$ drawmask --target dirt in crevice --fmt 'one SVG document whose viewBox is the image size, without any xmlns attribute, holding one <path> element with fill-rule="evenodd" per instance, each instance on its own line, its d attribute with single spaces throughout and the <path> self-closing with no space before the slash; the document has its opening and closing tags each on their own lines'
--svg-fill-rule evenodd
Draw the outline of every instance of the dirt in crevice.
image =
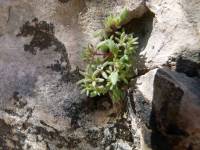
<svg viewBox="0 0 200 150">
<path fill-rule="evenodd" d="M 89 122 L 85 121 L 88 119 L 86 118 L 92 115 L 92 114 L 95 115 L 94 113 L 101 113 L 105 116 L 100 116 L 105 119 L 110 118 L 109 115 L 109 110 L 114 108 L 111 101 L 108 96 L 99 96 L 99 97 L 83 99 L 81 102 L 82 103 L 68 103 L 68 100 L 63 106 L 63 110 L 67 113 L 64 115 L 70 118 L 71 118 L 71 126 L 73 129 L 77 129 L 78 128 L 83 127 L 89 123 Z M 96 119 L 98 119 L 97 117 Z"/>
<path fill-rule="evenodd" d="M 131 122 L 128 118 L 125 108 L 122 103 L 118 104 L 113 104 L 111 100 L 106 96 L 99 96 L 101 97 L 91 98 L 84 100 L 81 104 L 79 103 L 74 103 L 69 106 L 67 104 L 65 108 L 64 108 L 67 113 L 66 115 L 71 118 L 71 124 L 72 130 L 76 131 L 78 129 L 83 128 L 86 135 L 87 136 L 83 139 L 93 147 L 99 147 L 103 149 L 110 146 L 115 143 L 120 139 L 124 140 L 132 146 L 133 142 L 133 140 L 131 128 Z M 102 119 L 109 119 L 105 122 L 98 123 L 99 128 L 97 126 L 93 128 L 88 128 L 88 122 L 90 125 L 90 120 L 86 120 L 94 116 L 97 120 L 99 116 Z M 102 111 L 102 116 L 95 115 L 98 113 L 101 114 Z"/>
<path fill-rule="evenodd" d="M 103 149 L 107 149 L 105 148 L 110 147 L 112 150 L 112 145 L 115 143 L 120 139 L 126 141 L 131 146 L 133 146 L 134 140 L 132 136 L 131 127 L 131 122 L 123 113 L 113 122 L 109 122 L 106 127 L 104 127 L 97 129 L 91 129 L 86 132 L 86 141 L 92 145 L 94 147 L 100 147 Z"/>
<path fill-rule="evenodd" d="M 70 0 L 57 0 L 62 3 L 66 3 Z"/>
<path fill-rule="evenodd" d="M 74 68 L 76 69 L 70 71 L 70 73 L 63 75 L 61 80 L 65 82 L 68 82 L 75 83 L 83 78 L 84 77 L 80 74 L 79 67 Z"/>
</svg>

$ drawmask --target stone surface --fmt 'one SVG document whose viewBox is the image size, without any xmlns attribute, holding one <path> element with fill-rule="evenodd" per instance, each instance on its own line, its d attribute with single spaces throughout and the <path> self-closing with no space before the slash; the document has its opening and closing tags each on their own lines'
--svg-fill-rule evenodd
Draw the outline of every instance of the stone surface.
<svg viewBox="0 0 200 150">
<path fill-rule="evenodd" d="M 155 95 L 153 99 L 153 113 L 155 113 L 156 126 L 160 132 L 168 138 L 170 143 L 174 149 L 188 149 L 192 146 L 192 149 L 200 149 L 199 138 L 200 133 L 199 130 L 200 117 L 196 114 L 199 114 L 200 108 L 199 102 L 200 102 L 200 79 L 192 79 L 187 77 L 183 74 L 179 74 L 167 71 L 158 70 L 158 72 L 155 77 L 154 86 L 154 91 Z"/>
<path fill-rule="evenodd" d="M 103 149 L 121 139 L 131 147 L 133 144 L 128 118 L 122 118 L 120 112 L 122 106 L 117 106 L 110 109 L 110 102 L 107 98 L 96 100 L 87 99 L 85 95 L 80 95 L 80 90 L 76 83 L 80 78 L 79 69 L 85 66 L 80 58 L 80 53 L 83 47 L 91 40 L 92 29 L 97 29 L 101 24 L 101 20 L 97 21 L 95 13 L 90 14 L 90 10 L 99 13 L 94 9 L 101 9 L 102 13 L 104 7 L 109 6 L 108 10 L 116 5 L 115 3 L 109 4 L 109 1 L 97 2 L 78 0 L 61 1 L 57 0 L 1 0 L 0 3 L 0 96 L 0 144 L 0 149 L 31 149 L 36 150 L 55 149 Z M 111 132 L 111 135 L 103 134 L 107 131 Z M 120 9 L 125 3 L 120 3 Z M 84 17 L 91 19 L 86 21 Z M 102 8 L 98 6 L 97 4 L 101 4 Z"/>
<path fill-rule="evenodd" d="M 193 0 L 189 2 L 185 0 L 147 0 L 98 0 L 94 1 L 88 0 L 0 0 L 0 144 L 0 149 L 31 149 L 36 150 L 55 149 L 98 150 L 105 149 L 126 150 L 133 149 L 138 150 L 145 149 L 170 149 L 170 145 L 176 150 L 193 149 L 199 149 L 199 92 L 200 60 L 199 56 L 200 50 L 200 15 L 199 0 Z M 139 43 L 138 54 L 140 54 L 136 83 L 137 87 L 133 95 L 127 96 L 127 108 L 121 112 L 123 104 L 112 107 L 108 98 L 87 99 L 84 95 L 80 95 L 80 89 L 75 83 L 80 77 L 79 70 L 85 66 L 80 57 L 82 49 L 88 42 L 95 43 L 98 39 L 93 39 L 93 32 L 102 27 L 104 18 L 110 14 L 120 12 L 124 7 L 128 8 L 130 13 L 124 25 L 125 29 L 139 37 Z M 153 69 L 162 67 L 169 68 L 178 73 L 167 70 Z M 152 120 L 152 115 L 156 116 Z"/>
<path fill-rule="evenodd" d="M 142 139 L 141 144 L 142 149 L 148 148 L 157 149 L 180 149 L 185 150 L 191 147 L 196 150 L 200 148 L 199 142 L 199 127 L 200 119 L 198 115 L 200 110 L 199 102 L 200 98 L 200 82 L 199 78 L 192 78 L 188 77 L 184 74 L 175 72 L 168 69 L 155 69 L 138 78 L 137 83 L 137 88 L 134 93 L 135 111 L 136 116 L 138 121 L 137 123 L 138 127 L 141 131 L 142 135 Z"/>
<path fill-rule="evenodd" d="M 172 0 L 164 0 L 166 1 L 158 0 L 150 0 L 146 2 L 146 4 L 152 12 L 156 14 L 153 23 L 153 28 L 150 37 L 146 46 L 141 53 L 146 56 L 147 60 L 146 59 L 146 64 L 148 67 L 161 66 L 166 63 L 169 57 L 177 54 L 183 51 L 200 51 L 200 33 L 199 29 L 200 15 L 200 11 L 199 7 L 200 1 L 198 0 L 193 0 L 189 3 L 185 0 L 180 0 L 176 1 Z"/>
</svg>

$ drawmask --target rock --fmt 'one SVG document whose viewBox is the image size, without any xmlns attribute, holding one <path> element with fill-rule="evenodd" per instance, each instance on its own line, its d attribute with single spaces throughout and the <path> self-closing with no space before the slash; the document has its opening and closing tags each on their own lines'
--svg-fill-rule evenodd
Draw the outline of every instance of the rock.
<svg viewBox="0 0 200 150">
<path fill-rule="evenodd" d="M 190 113 L 193 110 L 192 105 L 196 103 L 199 98 L 198 92 L 199 90 L 199 58 L 200 46 L 199 25 L 200 19 L 199 15 L 200 9 L 196 7 L 200 2 L 197 0 L 192 0 L 190 4 L 185 1 L 181 1 L 181 2 L 169 0 L 165 1 L 152 1 L 150 0 L 145 3 L 149 10 L 151 12 L 155 14 L 155 16 L 147 16 L 148 20 L 142 28 L 146 27 L 147 31 L 141 30 L 138 35 L 139 37 L 142 32 L 147 33 L 141 36 L 145 38 L 140 43 L 140 55 L 143 56 L 140 61 L 153 71 L 143 70 L 144 66 L 140 65 L 138 71 L 138 75 L 142 75 L 137 80 L 137 88 L 134 93 L 134 102 L 132 105 L 135 118 L 134 123 L 139 134 L 134 136 L 137 137 L 140 135 L 140 145 L 142 149 L 187 149 L 184 145 L 191 145 L 187 148 L 189 149 L 199 149 L 198 143 L 199 139 L 198 135 L 186 132 L 187 128 L 183 127 L 183 122 L 187 120 L 187 116 L 194 116 L 189 113 L 186 114 L 178 110 L 182 108 L 185 100 L 179 95 L 190 95 L 188 107 L 191 106 Z M 153 68 L 159 68 L 161 67 L 167 67 L 180 73 L 183 73 L 190 77 L 195 77 L 193 78 L 189 78 L 181 74 L 164 70 L 165 71 L 169 74 L 169 78 L 166 79 L 163 74 L 160 83 L 160 87 L 155 87 L 155 83 L 158 82 L 158 75 L 161 71 Z M 160 110 L 157 114 L 159 116 L 157 121 L 152 121 L 152 107 L 156 109 L 158 105 L 162 105 L 164 110 Z M 174 122 L 173 127 L 169 129 L 179 133 L 165 133 L 168 131 L 160 132 L 168 128 L 164 125 L 166 120 Z M 174 100 L 179 99 L 180 103 L 170 104 L 171 96 Z M 168 119 L 164 120 L 161 119 L 161 115 L 167 115 Z M 133 19 L 132 28 L 139 26 L 136 23 L 134 26 L 134 17 Z M 166 110 L 164 109 L 169 102 L 170 109 Z M 180 84 L 180 90 L 175 88 L 177 84 Z M 187 139 L 194 139 L 195 143 Z M 182 125 L 178 124 L 177 122 L 182 122 Z M 193 120 L 198 120 L 198 116 Z M 143 24 L 138 21 L 140 26 Z M 197 109 L 198 105 L 197 103 L 195 109 Z M 161 102 L 165 99 L 165 103 Z M 155 88 L 158 90 L 155 93 Z M 182 135 L 175 135 L 177 134 L 184 134 Z M 137 145 L 138 149 L 141 148 Z M 155 129 L 155 125 L 158 129 Z M 166 84 L 169 82 L 170 85 Z M 191 124 L 187 126 L 192 126 Z M 173 81 L 171 78 L 172 75 Z M 172 134 L 174 135 L 167 135 Z"/>
<path fill-rule="evenodd" d="M 0 7 L 0 122 L 0 149 L 31 149 L 35 150 L 54 149 L 84 149 L 88 150 L 113 149 L 134 149 L 138 150 L 149 148 L 166 149 L 170 146 L 176 149 L 199 149 L 199 119 L 197 115 L 199 111 L 199 63 L 200 37 L 199 0 L 193 0 L 189 3 L 185 0 L 180 1 L 166 0 L 147 1 L 141 0 L 117 0 L 113 1 L 105 0 L 39 0 L 35 1 L 17 0 L 0 0 Z M 137 87 L 134 92 L 133 99 L 129 99 L 130 103 L 122 114 L 121 107 L 113 107 L 107 98 L 87 99 L 85 95 L 81 95 L 79 87 L 75 84 L 81 77 L 79 70 L 85 66 L 80 56 L 83 47 L 90 43 L 94 43 L 99 40 L 93 38 L 93 32 L 102 27 L 102 22 L 107 15 L 119 12 L 126 6 L 130 13 L 123 25 L 126 31 L 132 33 L 139 37 L 139 43 L 138 53 L 141 57 L 138 64 Z M 180 73 L 155 68 L 168 67 Z"/>
<path fill-rule="evenodd" d="M 155 75 L 157 71 L 157 69 L 154 69 L 143 75 L 138 78 L 137 79 L 136 84 L 137 88 L 134 90 L 133 94 L 133 98 L 131 101 L 133 112 L 132 116 L 136 116 L 134 118 L 134 120 L 132 120 L 132 124 L 134 124 L 135 131 L 138 131 L 134 133 L 135 138 L 133 139 L 137 139 L 136 149 L 139 150 L 143 150 L 150 149 L 152 148 L 151 141 L 152 133 L 150 121 L 151 119 L 152 106 L 153 96 L 153 87 Z"/>
<path fill-rule="evenodd" d="M 103 104 L 99 98 L 99 102 L 89 99 L 84 95 L 80 95 L 80 88 L 75 84 L 81 77 L 78 70 L 83 68 L 84 64 L 80 57 L 81 49 L 89 42 L 94 40 L 90 38 L 92 30 L 90 25 L 95 22 L 89 14 L 90 9 L 95 20 L 97 17 L 96 10 L 109 5 L 110 11 L 115 10 L 113 7 L 118 7 L 114 1 L 111 6 L 110 2 L 75 0 L 71 1 L 61 0 L 41 0 L 37 1 L 11 0 L 0 0 L 0 6 L 0 96 L 0 126 L 5 130 L 0 130 L 0 140 L 2 144 L 0 144 L 0 149 L 31 149 L 36 150 L 55 149 L 100 149 L 103 145 L 104 134 L 103 133 L 104 129 L 109 128 L 107 123 L 115 125 L 115 117 L 119 117 L 120 113 L 118 109 L 111 106 L 107 97 Z M 125 142 L 130 137 L 129 128 L 125 128 Z M 101 19 L 99 14 L 99 21 L 91 26 L 98 28 L 101 24 Z M 110 144 L 120 138 L 118 137 L 113 140 L 109 140 Z M 119 12 L 124 4 L 119 1 L 120 5 Z M 91 20 L 88 22 L 83 21 L 85 17 Z M 116 133 L 123 134 L 122 132 L 111 133 L 114 138 Z M 97 128 L 100 130 L 90 130 L 90 128 Z M 90 32 L 86 30 L 89 26 Z M 137 7 L 139 7 L 139 3 L 136 3 Z M 97 6 L 98 3 L 103 7 Z M 103 14 L 106 11 L 101 10 Z M 112 114 L 115 114 L 113 118 Z"/>
<path fill-rule="evenodd" d="M 195 141 L 199 141 L 199 127 L 200 119 L 197 114 L 198 114 L 200 110 L 199 103 L 200 97 L 199 90 L 200 80 L 197 78 L 190 78 L 183 74 L 177 73 L 168 69 L 155 69 L 140 77 L 137 81 L 138 86 L 136 92 L 134 93 L 135 111 L 139 121 L 143 125 L 139 128 L 143 135 L 141 138 L 142 149 L 146 149 L 143 147 L 148 147 L 154 149 L 187 149 L 192 146 L 195 149 L 199 149 L 200 147 L 199 143 Z"/>
<path fill-rule="evenodd" d="M 110 149 L 115 150 L 132 150 L 132 147 L 127 143 L 122 140 L 119 140 L 115 143 L 114 143 L 110 146 L 105 149 L 108 150 L 112 150 Z"/>
<path fill-rule="evenodd" d="M 198 136 L 200 133 L 198 132 L 199 128 L 198 124 L 200 123 L 200 118 L 195 114 L 198 114 L 200 110 L 199 104 L 200 96 L 200 92 L 199 94 L 200 89 L 199 87 L 200 83 L 200 79 L 191 79 L 182 74 L 172 73 L 168 71 L 163 71 L 159 70 L 155 77 L 154 86 L 154 93 L 156 93 L 153 100 L 153 111 L 155 114 L 156 125 L 159 131 L 168 138 L 170 144 L 176 149 L 188 149 L 189 147 L 193 147 L 193 149 L 199 149 L 200 145 L 194 141 L 193 142 L 194 138 L 199 139 Z M 167 87 L 167 91 L 165 90 Z"/>
<path fill-rule="evenodd" d="M 151 32 L 151 36 L 148 38 L 148 42 L 146 46 L 142 50 L 140 54 L 146 56 L 146 65 L 151 68 L 157 66 L 161 66 L 166 63 L 169 57 L 173 56 L 177 57 L 177 54 L 183 51 L 189 51 L 191 52 L 196 51 L 200 51 L 200 38 L 199 33 L 200 33 L 199 29 L 200 15 L 199 17 L 200 10 L 198 6 L 199 4 L 199 0 L 192 0 L 189 5 L 186 0 L 181 1 L 165 0 L 166 1 L 158 0 L 154 1 L 150 0 L 146 2 L 147 7 L 155 14 L 156 14 L 153 20 L 153 27 Z"/>
<path fill-rule="evenodd" d="M 192 53 L 190 52 L 186 52 L 186 54 L 184 54 L 180 55 L 177 59 L 176 66 L 176 71 L 179 72 L 185 73 L 187 76 L 192 77 L 196 77 L 194 76 L 200 77 L 200 52 L 198 51 Z"/>
</svg>

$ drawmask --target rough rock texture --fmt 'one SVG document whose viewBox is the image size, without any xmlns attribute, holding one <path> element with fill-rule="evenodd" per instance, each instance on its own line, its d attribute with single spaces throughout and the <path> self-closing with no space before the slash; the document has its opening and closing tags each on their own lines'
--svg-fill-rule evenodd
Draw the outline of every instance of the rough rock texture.
<svg viewBox="0 0 200 150">
<path fill-rule="evenodd" d="M 132 105 L 134 109 L 134 114 L 135 118 L 134 124 L 138 129 L 138 133 L 134 135 L 141 138 L 138 145 L 139 149 L 176 149 L 180 150 L 185 149 L 200 149 L 199 142 L 199 135 L 198 128 L 199 121 L 198 112 L 200 108 L 198 103 L 200 99 L 199 95 L 200 91 L 199 75 L 200 71 L 200 43 L 199 28 L 200 18 L 199 14 L 200 10 L 198 6 L 200 2 L 199 0 L 194 0 L 189 3 L 186 1 L 173 1 L 169 0 L 165 1 L 151 1 L 146 1 L 146 5 L 155 15 L 153 19 L 152 26 L 146 26 L 150 30 L 150 35 L 147 33 L 147 43 L 143 43 L 140 48 L 140 55 L 143 55 L 144 61 L 147 68 L 152 71 L 146 72 L 141 71 L 141 74 L 146 74 L 136 79 L 137 87 L 134 91 Z M 179 73 L 172 72 L 168 70 L 152 70 L 154 68 L 164 68 L 168 68 Z M 188 120 L 189 117 L 192 120 Z"/>
<path fill-rule="evenodd" d="M 121 149 L 131 149 L 133 146 L 133 140 L 130 125 L 130 121 L 127 116 L 120 113 L 121 106 L 111 107 L 110 101 L 106 98 L 93 100 L 87 99 L 84 95 L 80 95 L 79 87 L 75 84 L 80 78 L 79 70 L 76 66 L 80 68 L 84 65 L 80 58 L 80 52 L 85 45 L 87 40 L 90 40 L 90 35 L 85 31 L 89 24 L 94 22 L 93 26 L 98 28 L 97 24 L 94 20 L 88 13 L 94 4 L 97 9 L 97 3 L 100 3 L 104 8 L 109 2 L 94 2 L 79 0 L 60 1 L 56 0 L 0 0 L 0 103 L 0 149 L 26 149 L 41 150 L 50 149 L 54 150 L 59 149 L 83 149 L 87 150 L 92 149 L 117 149 L 121 147 Z M 92 20 L 84 23 L 84 16 Z M 116 3 L 112 3 L 111 8 Z M 101 24 L 99 19 L 99 25 Z"/>
<path fill-rule="evenodd" d="M 200 85 L 199 81 L 200 73 L 200 0 L 194 0 L 189 1 L 183 0 L 116 0 L 112 1 L 107 0 L 0 0 L 0 144 L 0 149 L 27 149 L 40 150 L 73 149 L 88 150 L 92 149 L 121 150 L 161 149 L 194 150 L 199 149 L 199 101 Z M 108 98 L 87 99 L 84 95 L 80 95 L 79 87 L 75 84 L 80 78 L 79 69 L 83 68 L 84 64 L 80 58 L 81 49 L 89 42 L 94 43 L 98 40 L 92 38 L 94 31 L 102 27 L 102 20 L 111 13 L 119 12 L 125 7 L 129 8 L 130 13 L 124 25 L 125 29 L 139 37 L 138 62 L 138 74 L 135 80 L 137 84 L 132 96 L 130 89 L 127 98 L 127 106 L 125 110 L 120 104 L 112 107 Z M 173 71 L 167 70 L 155 69 L 154 68 L 170 68 Z"/>
<path fill-rule="evenodd" d="M 164 0 L 166 1 L 158 0 L 151 0 L 146 3 L 150 10 L 155 14 L 155 18 L 153 22 L 153 28 L 147 45 L 142 52 L 147 58 L 146 65 L 150 67 L 159 66 L 164 65 L 170 56 L 175 55 L 184 51 L 188 51 L 192 52 L 195 51 L 199 51 L 200 45 L 200 35 L 199 26 L 200 18 L 199 14 L 200 10 L 199 6 L 200 2 L 199 0 L 192 0 L 188 5 L 188 1 L 184 0 L 180 0 L 176 1 L 172 0 Z"/>
<path fill-rule="evenodd" d="M 137 82 L 138 86 L 134 94 L 135 110 L 135 114 L 138 121 L 138 126 L 144 139 L 143 143 L 141 143 L 142 149 L 146 149 L 143 147 L 148 147 L 154 149 L 180 149 L 184 150 L 192 148 L 196 150 L 200 148 L 199 141 L 199 134 L 200 136 L 199 127 L 200 119 L 198 114 L 200 110 L 199 100 L 200 94 L 200 78 L 192 78 L 188 77 L 184 74 L 175 72 L 168 69 L 155 69 L 140 77 Z"/>
<path fill-rule="evenodd" d="M 200 119 L 199 115 L 200 107 L 199 103 L 200 101 L 199 97 L 200 97 L 200 79 L 191 79 L 187 77 L 183 74 L 179 74 L 167 71 L 158 70 L 157 74 L 155 75 L 154 84 L 154 88 L 153 107 L 153 111 L 156 122 L 156 127 L 163 135 L 167 136 L 168 142 L 176 149 L 189 149 L 190 147 L 193 149 L 200 149 L 200 143 L 199 134 L 200 136 L 199 127 Z"/>
</svg>

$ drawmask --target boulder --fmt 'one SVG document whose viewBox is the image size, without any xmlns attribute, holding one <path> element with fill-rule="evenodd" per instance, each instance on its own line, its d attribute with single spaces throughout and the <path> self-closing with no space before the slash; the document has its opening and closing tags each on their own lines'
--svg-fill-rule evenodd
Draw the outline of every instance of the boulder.
<svg viewBox="0 0 200 150">
<path fill-rule="evenodd" d="M 200 107 L 199 103 L 200 97 L 200 82 L 199 78 L 192 78 L 188 77 L 184 74 L 175 72 L 168 69 L 155 69 L 140 77 L 137 81 L 138 85 L 135 94 L 134 92 L 135 111 L 139 121 L 142 125 L 141 130 L 142 135 L 143 133 L 143 141 L 140 143 L 143 143 L 143 147 L 147 146 L 153 149 L 167 149 L 184 150 L 192 148 L 196 150 L 200 148 L 199 142 L 199 128 L 200 120 L 199 115 Z M 160 138 L 158 141 L 158 136 Z"/>
<path fill-rule="evenodd" d="M 200 10 L 198 6 L 200 2 L 199 0 L 193 0 L 189 3 L 185 0 L 181 1 L 167 0 L 164 1 L 160 0 L 150 0 L 146 2 L 146 6 L 155 14 L 153 21 L 153 27 L 149 38 L 146 46 L 142 50 L 140 54 L 146 57 L 146 64 L 149 68 L 153 67 L 165 65 L 169 57 L 173 56 L 178 57 L 176 56 L 184 51 L 189 52 L 200 51 L 200 38 L 199 34 Z"/>
</svg>

